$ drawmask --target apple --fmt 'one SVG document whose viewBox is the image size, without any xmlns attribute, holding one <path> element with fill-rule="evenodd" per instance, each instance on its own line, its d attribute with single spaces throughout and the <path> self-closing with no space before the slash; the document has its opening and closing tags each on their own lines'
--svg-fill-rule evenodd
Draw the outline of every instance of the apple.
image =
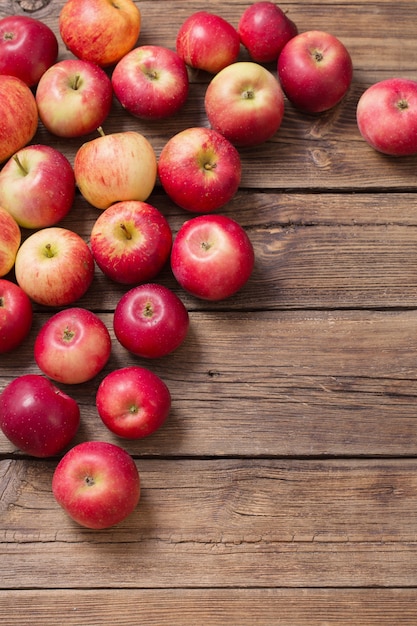
<svg viewBox="0 0 417 626">
<path fill-rule="evenodd" d="M 137 439 L 149 436 L 162 426 L 168 416 L 171 405 L 171 397 L 169 389 L 163 380 L 150 370 L 137 366 L 131 366 L 114 370 L 103 379 L 98 388 L 96 396 L 96 404 L 99 416 L 108 429 L 119 437 L 130 439 Z"/>
<path fill-rule="evenodd" d="M 36 363 L 43 373 L 57 382 L 68 384 L 81 384 L 94 378 L 104 367 L 108 362 L 111 352 L 111 340 L 109 332 L 103 321 L 94 313 L 87 309 L 79 307 L 71 307 L 62 310 L 51 316 L 41 328 L 36 337 L 34 345 L 34 355 Z"/>
<path fill-rule="evenodd" d="M 30 300 L 26 293 L 17 285 L 13 282 L 5 279 L 0 279 L 0 353 L 5 353 L 13 350 L 19 346 L 29 334 L 32 325 L 33 317 L 32 305 Z"/>
<path fill-rule="evenodd" d="M 150 359 L 164 357 L 179 347 L 185 339 L 189 328 L 189 317 L 188 312 L 180 298 L 172 291 L 162 285 L 154 283 L 147 283 L 135 287 L 126 292 L 120 299 L 115 308 L 113 320 L 113 327 L 116 338 L 122 346 L 137 356 Z"/>
<path fill-rule="evenodd" d="M 17 253 L 21 243 L 21 232 L 19 226 L 14 218 L 7 210 L 2 207 L 0 202 L 0 205 L 0 277 L 5 276 L 14 266 Z"/>
<path fill-rule="evenodd" d="M 0 74 L 14 76 L 20 79 L 30 87 L 35 86 L 45 71 L 56 62 L 58 55 L 58 41 L 53 31 L 44 23 L 39 20 L 23 15 L 10 15 L 0 19 Z"/>
<path fill-rule="evenodd" d="M 133 0 L 74 0 L 67 0 L 61 10 L 59 17 L 59 31 L 65 45 L 76 57 L 93 62 L 103 67 L 107 67 L 116 63 L 133 48 L 139 37 L 141 25 L 141 13 Z"/>
<path fill-rule="evenodd" d="M 173 243 L 171 257 L 171 265 L 174 276 L 182 288 L 194 296 L 205 300 L 218 301 L 230 297 L 243 287 L 250 278 L 254 265 L 254 250 L 251 242 L 245 230 L 235 220 L 223 215 L 200 215 L 189 220 L 181 226 Z"/>
<path fill-rule="evenodd" d="M 396 77 L 383 80 L 372 85 L 364 91 L 358 101 L 356 115 L 358 127 L 362 136 L 369 145 L 381 153 L 393 156 L 409 156 L 417 153 L 417 81 L 410 79 Z"/>
<path fill-rule="evenodd" d="M 151 193 L 155 185 L 157 173 L 157 159 L 151 143 L 140 133 L 133 131 L 123 131 L 105 135 L 102 130 L 100 136 L 83 144 L 76 152 L 74 160 L 74 171 L 77 185 L 84 198 L 93 206 L 99 209 L 106 209 L 115 202 L 130 200 L 145 201 Z"/>
<path fill-rule="evenodd" d="M 181 131 L 169 139 L 161 151 L 158 163 L 158 173 L 160 181 L 166 193 L 176 204 L 189 211 L 199 213 L 205 213 L 215 211 L 230 201 L 237 191 L 241 178 L 241 162 L 239 154 L 235 147 L 221 134 L 211 129 L 201 127 L 193 127 Z"/>
<path fill-rule="evenodd" d="M 23 452 L 32 456 L 42 458 L 53 456 L 61 452 L 73 439 L 78 429 L 80 421 L 80 410 L 76 401 L 63 392 L 44 376 L 36 374 L 26 374 L 18 377 L 11 381 L 4 389 L 0 395 L 0 427 L 7 439 Z"/>
<path fill-rule="evenodd" d="M 140 498 L 140 476 L 135 463 L 133 459 L 127 451 L 115 444 L 99 441 L 86 441 L 72 447 L 61 459 L 55 469 L 52 480 L 52 492 L 58 504 L 63 508 L 70 518 L 82 526 L 96 530 L 108 528 L 122 522 L 136 507 Z"/>
<path fill-rule="evenodd" d="M 189 81 L 187 69 L 184 61 L 172 50 L 161 46 L 145 45 L 136 48 L 127 53 L 117 64 L 113 72 L 111 80 L 115 95 L 121 104 L 128 112 L 137 117 L 150 120 L 167 118 L 177 113 L 187 100 L 189 89 Z"/>
<path fill-rule="evenodd" d="M 5 208 L 21 227 L 32 229 L 38 229 L 54 225 L 66 216 L 72 207 L 75 195 L 75 178 L 72 166 L 66 157 L 59 150 L 47 145 L 38 144 L 27 146 L 18 151 L 6 163 L 0 173 L 0 205 Z"/>
<path fill-rule="evenodd" d="M 15 265 L 15 273 L 17 282 L 32 300 L 42 305 L 56 307 L 65 306 L 71 304 L 83 296 L 89 287 L 94 277 L 94 258 L 86 242 L 76 233 L 68 229 L 59 227 L 48 227 L 32 233 L 21 245 L 16 256 Z"/>
<path fill-rule="evenodd" d="M 340 102 L 347 92 L 351 84 L 353 73 L 352 61 L 349 52 L 341 41 L 332 34 L 316 30 L 310 30 L 297 35 L 288 41 L 279 55 L 277 66 L 278 76 L 285 94 L 295 107 L 307 113 L 320 113 L 333 107 Z"/>
<path fill-rule="evenodd" d="M 102 68 L 95 64 L 84 60 L 76 59 L 66 59 L 54 64 L 44 73 L 39 82 L 36 91 L 36 100 L 40 119 L 47 130 L 57 136 L 65 138 L 81 137 L 95 131 L 107 118 L 111 108 L 113 92 L 110 78 Z"/>
<path fill-rule="evenodd" d="M 286 43 L 293 37 L 299 33 L 296 24 L 291 20 L 287 16 L 282 9 L 273 2 L 264 1 L 254 3 L 246 8 L 240 18 L 237 29 L 239 34 L 241 43 L 246 47 L 252 60 L 259 63 L 269 63 L 277 60 L 280 53 Z"/>
<path fill-rule="evenodd" d="M 0 164 L 4 162 L 8 159 L 17 151 L 29 143 L 37 132 L 39 116 L 35 97 L 28 85 L 16 77 L 7 75 L 0 75 L 0 118 L 1 122 L 0 133 Z"/>
<path fill-rule="evenodd" d="M 172 231 L 166 218 L 159 210 L 150 204 L 138 201 L 125 201 L 114 204 L 100 214 L 93 226 L 90 238 L 90 244 L 93 255 L 98 266 L 104 274 L 116 282 L 129 285 L 148 281 L 156 276 L 161 270 L 169 258 L 172 242 Z"/>
<path fill-rule="evenodd" d="M 240 38 L 235 28 L 226 20 L 220 16 L 206 11 L 197 11 L 191 15 L 182 23 L 177 34 L 176 43 L 176 51 L 188 66 L 215 74 L 228 65 L 236 61 L 240 51 Z"/>
<path fill-rule="evenodd" d="M 268 70 L 259 64 L 250 62 L 238 62 L 228 66 L 213 77 L 207 88 L 204 103 L 207 116 L 212 128 L 223 135 L 236 146 L 253 146 L 263 143 L 274 135 L 280 127 L 284 113 L 284 96 L 281 88 L 275 76 Z"/>
</svg>

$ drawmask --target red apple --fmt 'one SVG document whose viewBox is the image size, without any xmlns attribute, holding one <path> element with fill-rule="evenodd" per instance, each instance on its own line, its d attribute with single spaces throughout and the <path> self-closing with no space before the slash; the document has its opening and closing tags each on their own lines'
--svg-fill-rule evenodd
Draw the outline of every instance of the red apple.
<svg viewBox="0 0 417 626">
<path fill-rule="evenodd" d="M 82 526 L 92 529 L 104 529 L 118 524 L 131 514 L 138 504 L 140 497 L 140 477 L 135 462 L 128 452 L 115 444 L 98 441 L 87 441 L 75 446 L 65 454 L 59 462 L 53 475 L 52 484 L 52 492 L 57 502 L 73 520 Z"/>
<path fill-rule="evenodd" d="M 124 284 L 135 284 L 148 281 L 156 276 L 162 269 L 169 257 L 172 243 L 172 232 L 167 220 L 159 210 L 150 204 L 138 201 L 127 201 L 114 204 L 100 214 L 93 226 L 90 238 L 91 249 L 96 262 L 105 275 L 117 282 Z"/>
<path fill-rule="evenodd" d="M 171 396 L 168 388 L 161 378 L 149 370 L 139 366 L 132 366 L 114 370 L 103 379 L 98 388 L 96 396 L 96 404 L 99 415 L 106 427 L 117 436 L 128 439 L 136 439 L 148 436 L 160 428 L 167 418 L 171 407 Z"/>
<path fill-rule="evenodd" d="M 6 438 L 23 452 L 32 456 L 43 458 L 58 454 L 72 441 L 78 429 L 80 420 L 80 410 L 76 401 L 64 393 L 49 380 L 41 375 L 33 374 L 27 374 L 18 377 L 8 384 L 0 395 L 0 426 Z"/>
<path fill-rule="evenodd" d="M 57 227 L 50 227 L 34 232 L 21 244 L 16 257 L 15 266 L 16 281 L 32 300 L 42 305 L 58 307 L 71 304 L 83 296 L 89 287 L 94 277 L 94 260 L 91 252 L 86 242 L 76 233 L 68 229 Z"/>
<path fill-rule="evenodd" d="M 165 47 L 152 45 L 145 45 L 133 49 L 118 62 L 112 74 L 112 82 L 114 93 L 121 104 L 128 112 L 137 117 L 150 120 L 166 118 L 177 113 L 186 101 L 189 89 L 189 81 L 187 69 L 183 60 L 173 51 Z"/>
<path fill-rule="evenodd" d="M 173 244 L 171 256 L 171 265 L 174 276 L 183 288 L 196 297 L 208 300 L 219 301 L 231 296 L 244 286 L 250 277 L 254 266 L 254 252 L 252 244 L 244 229 L 235 221 L 228 217 L 221 215 L 202 215 L 191 219 L 184 223 L 178 232 Z"/>
<path fill-rule="evenodd" d="M 44 73 L 39 82 L 36 91 L 36 100 L 41 121 L 47 130 L 57 136 L 67 138 L 81 137 L 95 131 L 106 119 L 111 109 L 113 93 L 110 79 L 103 69 L 97 65 L 84 60 L 74 59 L 65 59 L 53 65 Z"/>
<path fill-rule="evenodd" d="M 262 143 L 273 136 L 280 127 L 284 113 L 284 98 L 281 87 L 273 74 L 261 65 L 251 62 L 238 62 L 227 67 L 221 71 L 212 79 L 207 88 L 205 96 L 205 107 L 208 119 L 213 129 L 221 133 L 232 143 L 237 146 L 253 146 Z"/>
<path fill-rule="evenodd" d="M 240 49 L 240 38 L 235 28 L 226 20 L 220 16 L 206 11 L 198 11 L 189 16 L 183 23 L 177 33 L 176 48 L 178 54 L 188 65 L 214 74 L 237 60 Z"/>
<path fill-rule="evenodd" d="M 117 0 L 117 2 L 106 0 L 67 0 L 61 10 L 59 18 L 59 28 L 62 39 L 67 48 L 78 58 L 93 62 L 103 67 L 115 64 L 134 47 L 139 36 L 141 24 L 141 13 L 134 0 Z"/>
<path fill-rule="evenodd" d="M 254 3 L 246 8 L 240 18 L 237 29 L 240 37 L 241 42 L 247 49 L 253 61 L 260 63 L 269 63 L 277 60 L 280 53 L 286 43 L 293 37 L 298 34 L 298 29 L 294 22 L 288 18 L 282 9 L 273 2 L 264 1 Z"/>
<path fill-rule="evenodd" d="M 162 149 L 158 163 L 158 172 L 160 181 L 168 196 L 177 204 L 186 210 L 198 213 L 205 213 L 215 211 L 230 201 L 237 191 L 241 177 L 241 163 L 239 154 L 235 147 L 221 134 L 211 129 L 197 127 L 186 129 L 171 137 Z"/>
<path fill-rule="evenodd" d="M 153 148 L 149 141 L 140 133 L 132 131 L 125 131 L 101 136 L 83 144 L 77 151 L 74 161 L 74 171 L 77 184 L 82 195 L 93 206 L 100 209 L 105 209 L 115 202 L 130 200 L 145 201 L 151 193 L 155 185 L 157 173 L 157 159 Z"/>
<path fill-rule="evenodd" d="M 56 62 L 58 54 L 58 41 L 53 31 L 44 23 L 39 20 L 23 15 L 10 15 L 0 20 L 0 74 L 14 76 L 20 79 L 30 87 L 35 86 L 43 74 L 50 66 Z"/>
<path fill-rule="evenodd" d="M 358 127 L 362 136 L 369 145 L 379 152 L 393 156 L 402 156 L 413 155 L 417 153 L 417 81 L 404 78 L 389 78 L 374 84 L 364 91 L 358 102 L 356 114 Z"/>
<path fill-rule="evenodd" d="M 32 325 L 33 316 L 32 305 L 30 300 L 26 293 L 17 285 L 11 281 L 4 279 L 0 279 L 0 353 L 8 352 L 18 347 L 28 335 Z"/>
<path fill-rule="evenodd" d="M 116 306 L 113 321 L 113 326 L 116 338 L 125 348 L 135 355 L 145 358 L 158 358 L 168 355 L 182 344 L 186 337 L 189 325 L 189 317 L 188 312 L 183 303 L 177 295 L 169 289 L 161 285 L 149 283 L 134 287 L 123 295 Z"/>
<path fill-rule="evenodd" d="M 71 307 L 58 312 L 48 319 L 36 336 L 34 347 L 34 357 L 39 368 L 50 378 L 58 382 L 66 384 L 80 384 L 92 379 L 102 370 L 109 360 L 111 349 L 111 340 L 109 332 L 103 321 L 92 311 L 79 307 Z"/>
<path fill-rule="evenodd" d="M 5 276 L 14 266 L 16 257 L 21 241 L 21 232 L 19 226 L 14 218 L 7 210 L 2 207 L 0 202 L 0 273 L 0 277 Z"/>
<path fill-rule="evenodd" d="M 66 157 L 59 150 L 47 145 L 30 145 L 20 150 L 11 157 L 0 172 L 0 203 L 14 218 L 19 225 L 25 228 L 34 229 L 42 228 L 54 225 L 66 216 L 72 207 L 75 194 L 75 178 L 72 166 Z"/>
<path fill-rule="evenodd" d="M 28 144 L 34 136 L 38 127 L 38 111 L 35 97 L 29 87 L 22 81 L 14 76 L 4 75 L 0 75 L 0 118 L 1 122 L 0 131 L 0 164 L 5 161 L 21 148 Z"/>
<path fill-rule="evenodd" d="M 288 41 L 279 55 L 277 68 L 280 82 L 285 94 L 295 107 L 309 113 L 318 113 L 328 110 L 340 102 L 347 92 L 351 83 L 353 74 L 352 60 L 348 51 L 341 41 L 331 34 L 321 31 L 313 30 L 299 34 Z"/>
</svg>

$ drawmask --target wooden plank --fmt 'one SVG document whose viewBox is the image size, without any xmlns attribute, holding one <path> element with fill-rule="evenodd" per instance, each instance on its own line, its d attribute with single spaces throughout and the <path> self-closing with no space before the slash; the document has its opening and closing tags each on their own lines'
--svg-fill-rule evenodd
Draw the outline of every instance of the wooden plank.
<svg viewBox="0 0 417 626">
<path fill-rule="evenodd" d="M 137 464 L 142 477 L 142 499 L 134 513 L 115 528 L 99 532 L 81 528 L 72 522 L 53 500 L 50 486 L 54 462 L 1 461 L 1 505 L 0 557 L 2 564 L 1 589 L 43 588 L 142 588 L 191 587 L 195 588 L 324 587 L 417 587 L 417 460 L 291 461 L 256 460 L 160 461 L 138 459 Z"/>
<path fill-rule="evenodd" d="M 149 590 L 107 589 L 105 590 L 9 591 L 0 593 L 0 611 L 9 626 L 25 626 L 29 623 L 35 626 L 56 626 L 57 618 L 67 626 L 98 626 L 113 625 L 117 615 L 117 626 L 131 626 L 138 623 L 157 626 L 222 626 L 229 623 L 233 626 L 324 626 L 348 626 L 354 625 L 379 626 L 414 626 L 417 620 L 416 591 L 412 589 L 378 589 L 370 590 L 258 589 L 214 590 L 196 589 Z"/>
<path fill-rule="evenodd" d="M 106 369 L 91 383 L 65 388 L 81 404 L 82 424 L 77 440 L 96 438 L 117 442 L 100 421 L 95 406 L 95 391 L 102 377 L 113 368 L 136 364 L 150 368 L 163 378 L 171 390 L 173 401 L 171 414 L 165 425 L 151 437 L 128 444 L 134 454 L 207 456 L 228 455 L 272 456 L 293 455 L 404 455 L 417 454 L 415 408 L 417 370 L 416 359 L 417 315 L 415 311 L 393 312 L 353 312 L 263 312 L 242 314 L 212 313 L 191 314 L 191 331 L 184 345 L 170 356 L 151 362 L 129 355 L 113 337 L 113 354 Z M 0 365 L 0 389 L 17 374 L 40 373 L 26 346 L 2 357 Z M 0 434 L 0 453 L 11 453 L 15 448 Z M 41 316 L 36 319 L 31 341 L 46 316 Z M 112 315 L 101 315 L 111 333 Z"/>
</svg>

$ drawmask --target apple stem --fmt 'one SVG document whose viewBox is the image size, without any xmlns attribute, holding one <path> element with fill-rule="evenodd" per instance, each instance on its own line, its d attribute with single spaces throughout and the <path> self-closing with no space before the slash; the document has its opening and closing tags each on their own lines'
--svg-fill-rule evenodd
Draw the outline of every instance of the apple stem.
<svg viewBox="0 0 417 626">
<path fill-rule="evenodd" d="M 5 302 L 4 297 L 0 296 L 0 309 L 3 308 L 4 308 L 5 304 Z"/>
<path fill-rule="evenodd" d="M 103 136 L 101 137 L 105 136 L 105 134 L 103 129 L 101 126 L 97 128 L 97 130 L 100 136 Z"/>
<path fill-rule="evenodd" d="M 52 258 L 54 255 L 52 250 L 51 243 L 50 245 L 49 243 L 45 245 L 46 256 L 49 258 Z"/>
<path fill-rule="evenodd" d="M 21 171 L 22 174 L 26 176 L 28 174 L 28 170 L 24 167 L 19 158 L 18 154 L 15 154 L 13 157 L 14 160 L 18 166 Z"/>
<path fill-rule="evenodd" d="M 132 238 L 132 236 L 128 229 L 126 228 L 125 224 L 121 223 L 120 226 L 120 227 L 124 234 L 127 240 L 131 240 Z"/>
<path fill-rule="evenodd" d="M 77 74 L 74 79 L 72 86 L 73 90 L 78 90 L 78 89 L 80 85 L 80 78 L 81 78 L 79 74 Z"/>
</svg>

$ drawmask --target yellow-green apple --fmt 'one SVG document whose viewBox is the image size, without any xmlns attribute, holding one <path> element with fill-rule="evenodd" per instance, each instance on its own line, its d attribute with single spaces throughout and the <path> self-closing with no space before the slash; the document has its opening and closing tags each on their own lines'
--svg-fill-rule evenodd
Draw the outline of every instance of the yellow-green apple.
<svg viewBox="0 0 417 626">
<path fill-rule="evenodd" d="M 205 11 L 197 11 L 188 17 L 181 25 L 177 34 L 176 43 L 176 50 L 179 56 L 191 67 L 199 69 L 215 74 L 228 65 L 236 61 L 240 51 L 240 39 L 236 29 L 226 20 L 222 17 L 213 13 Z"/>
<path fill-rule="evenodd" d="M 80 235 L 68 229 L 55 226 L 39 230 L 31 234 L 21 245 L 16 256 L 15 265 L 15 275 L 18 284 L 34 302 L 47 306 L 58 307 L 71 304 L 83 296 L 89 287 L 94 277 L 94 259 L 89 247 Z"/>
<path fill-rule="evenodd" d="M 393 156 L 409 156 L 417 153 L 417 81 L 400 77 L 394 77 L 377 82 L 366 89 L 358 100 L 356 115 L 358 127 L 362 136 L 369 145 L 381 153 Z"/>
<path fill-rule="evenodd" d="M 30 300 L 26 293 L 15 283 L 9 280 L 4 279 L 0 279 L 0 353 L 8 352 L 18 347 L 28 335 L 32 325 L 33 315 L 32 305 Z"/>
<path fill-rule="evenodd" d="M 51 28 L 41 21 L 25 15 L 10 15 L 0 20 L 0 74 L 16 76 L 30 87 L 35 86 L 45 71 L 56 62 L 58 55 L 58 40 Z"/>
<path fill-rule="evenodd" d="M 133 131 L 122 131 L 105 135 L 102 131 L 100 136 L 83 144 L 77 151 L 74 160 L 74 171 L 77 185 L 84 198 L 93 206 L 99 209 L 105 209 L 115 202 L 129 200 L 145 201 L 151 193 L 155 185 L 157 173 L 157 161 L 154 149 L 149 141 L 140 133 Z"/>
<path fill-rule="evenodd" d="M 122 58 L 115 67 L 111 77 L 114 93 L 121 104 L 130 114 L 143 119 L 161 119 L 176 114 L 186 101 L 189 89 L 189 81 L 187 68 L 183 60 L 172 50 L 162 46 L 144 45 L 133 49 Z"/>
<path fill-rule="evenodd" d="M 330 33 L 316 30 L 312 30 L 298 34 L 287 42 L 279 56 L 277 66 L 278 76 L 282 87 L 286 95 L 295 107 L 308 113 L 318 113 L 328 110 L 340 102 L 347 92 L 351 84 L 353 73 L 353 67 L 351 57 L 347 49 L 339 39 Z"/>
<path fill-rule="evenodd" d="M 0 164 L 4 162 L 17 151 L 29 143 L 33 138 L 37 130 L 39 121 L 38 110 L 35 98 L 30 88 L 21 80 L 13 76 L 5 75 L 0 75 Z"/>
<path fill-rule="evenodd" d="M 121 522 L 134 511 L 140 499 L 140 476 L 135 463 L 129 453 L 118 445 L 101 441 L 87 441 L 78 444 L 71 448 L 61 459 L 55 469 L 52 480 L 52 492 L 57 502 L 64 510 L 72 520 L 85 527 L 98 530 L 108 528 Z"/>
<path fill-rule="evenodd" d="M 161 151 L 158 162 L 158 173 L 160 181 L 165 191 L 174 202 L 186 210 L 198 213 L 206 213 L 215 211 L 230 201 L 237 191 L 241 178 L 241 163 L 240 156 L 236 148 L 223 135 L 212 129 L 201 127 L 193 127 L 181 131 L 169 139 Z"/>
<path fill-rule="evenodd" d="M 7 210 L 2 207 L 0 202 L 0 274 L 0 278 L 4 276 L 13 268 L 18 250 L 21 243 L 21 233 L 19 225 L 11 214 Z"/>
<path fill-rule="evenodd" d="M 57 136 L 67 138 L 84 136 L 96 130 L 106 119 L 111 109 L 113 93 L 110 78 L 102 68 L 93 63 L 78 59 L 65 59 L 54 64 L 44 73 L 39 82 L 36 91 L 36 99 L 40 119 L 47 130 Z"/>
<path fill-rule="evenodd" d="M 15 153 L 6 163 L 0 173 L 0 203 L 14 218 L 21 227 L 35 229 L 51 226 L 57 223 L 67 215 L 72 206 L 75 194 L 75 178 L 72 166 L 67 158 L 58 150 L 49 145 L 38 144 L 27 146 Z"/>
<path fill-rule="evenodd" d="M 246 8 L 240 18 L 237 29 L 242 44 L 246 47 L 252 60 L 259 63 L 266 63 L 277 61 L 279 55 L 285 44 L 293 37 L 299 33 L 296 25 L 280 7 L 273 2 L 265 1 L 255 2 Z"/>
<path fill-rule="evenodd" d="M 111 352 L 111 339 L 107 327 L 98 315 L 87 309 L 80 307 L 70 307 L 62 310 L 49 317 L 36 336 L 34 346 L 34 355 L 36 363 L 42 372 L 55 381 L 65 384 L 80 384 L 91 380 L 102 370 L 109 360 Z"/>
<path fill-rule="evenodd" d="M 111 371 L 101 382 L 96 393 L 96 405 L 99 416 L 107 428 L 117 436 L 127 439 L 137 439 L 149 436 L 162 426 L 168 417 L 171 406 L 171 396 L 168 387 L 160 377 L 148 369 L 137 366 L 130 366 Z"/>
<path fill-rule="evenodd" d="M 251 276 L 254 265 L 254 250 L 251 242 L 246 232 L 240 224 L 225 215 L 200 215 L 189 220 L 181 226 L 173 243 L 171 257 L 171 265 L 173 273 L 181 287 L 194 296 L 205 300 L 218 301 L 230 297 L 243 287 Z"/>
<path fill-rule="evenodd" d="M 205 94 L 205 109 L 212 128 L 223 135 L 236 146 L 252 146 L 260 144 L 272 137 L 278 130 L 281 125 L 284 113 L 284 96 L 278 81 L 272 73 L 258 63 L 243 61 L 230 65 L 222 70 L 210 81 Z"/>
<path fill-rule="evenodd" d="M 113 327 L 115 335 L 120 344 L 133 354 L 145 358 L 159 358 L 167 355 L 179 347 L 185 339 L 189 329 L 189 314 L 182 301 L 173 291 L 162 285 L 155 283 L 147 283 L 132 288 L 122 296 L 116 306 L 113 319 Z"/>
<path fill-rule="evenodd" d="M 61 390 L 51 381 L 45 377 L 37 374 L 26 374 L 13 379 L 4 389 L 0 395 L 0 427 L 7 439 L 23 452 L 32 456 L 42 458 L 53 456 L 61 452 L 73 439 L 78 429 L 80 421 L 80 410 L 76 401 Z"/>
<path fill-rule="evenodd" d="M 76 57 L 96 63 L 103 67 L 115 64 L 134 47 L 139 37 L 141 25 L 141 13 L 136 3 L 130 0 L 72 0 L 67 0 L 61 10 L 59 17 L 59 26 L 60 34 L 65 45 Z"/>
<path fill-rule="evenodd" d="M 93 226 L 90 237 L 90 244 L 93 255 L 98 266 L 106 276 L 119 283 L 126 284 L 136 284 L 149 281 L 159 273 L 169 258 L 172 242 L 172 231 L 166 218 L 155 206 L 139 201 L 125 201 L 115 203 L 100 214 Z"/>
</svg>

